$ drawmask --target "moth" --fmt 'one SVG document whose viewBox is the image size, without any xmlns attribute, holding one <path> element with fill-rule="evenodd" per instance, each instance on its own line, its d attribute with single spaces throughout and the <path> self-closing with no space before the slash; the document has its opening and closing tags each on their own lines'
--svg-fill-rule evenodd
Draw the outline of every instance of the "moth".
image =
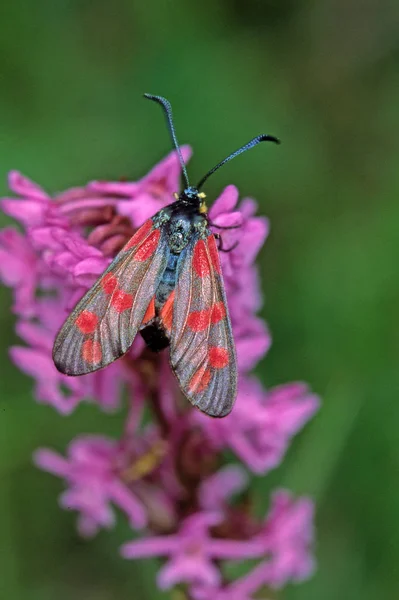
<svg viewBox="0 0 399 600">
<path fill-rule="evenodd" d="M 169 346 L 170 364 L 183 393 L 194 406 L 211 416 L 222 417 L 230 413 L 235 400 L 237 388 L 237 369 L 235 347 L 224 287 L 216 235 L 212 232 L 205 202 L 205 194 L 200 191 L 208 177 L 230 160 L 263 141 L 280 142 L 273 135 L 259 135 L 220 162 L 203 177 L 196 187 L 190 186 L 186 168 L 175 133 L 170 103 L 163 97 L 145 94 L 146 98 L 159 103 L 164 111 L 172 140 L 180 161 L 185 185 L 183 191 L 175 196 L 176 201 L 162 209 L 140 227 L 93 286 L 77 304 L 56 337 L 53 350 L 53 359 L 58 371 L 71 376 L 84 375 L 105 367 L 126 353 L 139 332 L 151 350 L 158 352 Z"/>
</svg>

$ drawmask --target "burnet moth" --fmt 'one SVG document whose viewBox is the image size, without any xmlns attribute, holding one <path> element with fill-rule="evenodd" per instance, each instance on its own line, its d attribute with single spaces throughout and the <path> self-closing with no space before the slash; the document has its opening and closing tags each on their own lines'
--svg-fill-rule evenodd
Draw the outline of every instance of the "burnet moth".
<svg viewBox="0 0 399 600">
<path fill-rule="evenodd" d="M 237 385 L 237 369 L 235 349 L 215 234 L 211 232 L 204 193 L 199 191 L 209 176 L 230 160 L 263 141 L 280 142 L 271 135 L 259 135 L 220 162 L 203 177 L 195 188 L 190 186 L 186 169 L 174 129 L 171 105 L 165 98 L 145 93 L 146 98 L 159 103 L 164 110 L 172 140 L 180 161 L 185 188 L 179 195 L 175 194 L 176 201 L 160 211 L 142 225 L 127 243 L 95 284 L 78 303 L 58 333 L 53 347 L 53 360 L 58 370 L 65 374 L 75 376 L 93 372 L 108 365 L 126 353 L 139 331 L 150 349 L 157 352 L 169 346 L 171 367 L 183 393 L 195 407 L 212 416 L 221 418 L 230 412 L 235 401 Z"/>
</svg>

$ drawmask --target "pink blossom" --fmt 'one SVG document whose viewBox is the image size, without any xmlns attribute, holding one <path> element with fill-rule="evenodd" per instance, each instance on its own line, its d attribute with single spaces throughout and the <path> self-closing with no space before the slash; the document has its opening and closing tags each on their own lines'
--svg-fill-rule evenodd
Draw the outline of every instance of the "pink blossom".
<svg viewBox="0 0 399 600">
<path fill-rule="evenodd" d="M 4 284 L 14 289 L 14 302 L 13 311 L 17 314 L 27 317 L 32 316 L 32 307 L 34 303 L 35 291 L 38 282 L 39 272 L 39 264 L 36 256 L 30 244 L 22 234 L 11 228 L 7 228 L 0 231 L 0 277 Z"/>
<path fill-rule="evenodd" d="M 178 583 L 201 584 L 214 586 L 220 583 L 221 575 L 214 561 L 219 559 L 242 560 L 259 556 L 262 547 L 259 542 L 226 540 L 212 538 L 209 533 L 209 528 L 221 522 L 221 515 L 217 513 L 197 513 L 184 520 L 177 534 L 158 537 L 150 537 L 137 541 L 128 542 L 122 546 L 121 553 L 124 558 L 146 558 L 152 556 L 169 556 L 168 560 L 158 573 L 157 583 L 161 589 L 169 589 Z"/>
<path fill-rule="evenodd" d="M 247 372 L 256 366 L 259 361 L 267 352 L 271 345 L 271 336 L 267 327 L 261 319 L 252 314 L 246 315 L 243 313 L 240 319 L 232 319 L 233 331 L 235 339 L 238 367 L 241 372 Z"/>
<path fill-rule="evenodd" d="M 307 498 L 301 498 L 294 500 L 291 494 L 285 490 L 278 490 L 273 494 L 271 509 L 264 525 L 263 530 L 259 537 L 263 541 L 265 550 L 270 556 L 267 566 L 265 582 L 274 587 L 281 587 L 289 581 L 301 581 L 310 577 L 314 571 L 315 563 L 312 555 L 314 506 L 311 500 Z"/>
<path fill-rule="evenodd" d="M 255 314 L 262 306 L 257 270 L 253 263 L 268 234 L 269 226 L 267 219 L 255 215 L 256 205 L 254 201 L 246 199 L 237 206 L 239 195 L 236 187 L 231 185 L 226 188 L 213 204 L 209 212 L 210 221 L 214 226 L 214 231 L 222 234 L 223 247 L 227 252 L 221 252 L 221 259 L 226 290 L 229 303 L 229 310 L 236 344 L 238 364 L 241 371 L 247 371 L 252 369 L 269 348 L 271 343 L 271 337 L 265 324 Z M 227 228 L 234 227 L 231 229 L 218 229 L 218 227 Z"/>
<path fill-rule="evenodd" d="M 317 409 L 319 404 L 318 398 L 309 392 L 307 386 L 301 383 L 290 384 L 272 389 L 268 392 L 264 391 L 257 379 L 241 377 L 236 403 L 233 412 L 223 419 L 211 420 L 198 412 L 192 413 L 192 419 L 203 428 L 204 433 L 213 444 L 219 449 L 230 448 L 254 473 L 263 474 L 275 467 L 281 462 L 291 439 L 313 415 Z"/>
<path fill-rule="evenodd" d="M 249 478 L 245 470 L 239 465 L 228 464 L 224 467 L 203 481 L 199 490 L 199 502 L 202 509 L 208 511 L 212 511 L 221 510 L 225 507 L 232 496 L 244 490 L 249 485 Z"/>
<path fill-rule="evenodd" d="M 257 205 L 255 201 L 250 199 L 245 199 L 238 205 L 239 193 L 235 186 L 231 185 L 226 187 L 222 193 L 215 201 L 209 211 L 209 218 L 216 232 L 219 225 L 222 229 L 230 226 L 225 235 L 224 243 L 227 249 L 235 245 L 233 250 L 223 255 L 221 259 L 224 269 L 225 278 L 234 286 L 240 284 L 233 277 L 235 269 L 240 268 L 243 264 L 248 266 L 252 265 L 269 232 L 269 222 L 265 217 L 255 216 Z"/>
<path fill-rule="evenodd" d="M 147 521 L 146 510 L 142 503 L 122 480 L 118 468 L 121 462 L 121 452 L 118 444 L 113 441 L 102 436 L 88 436 L 75 439 L 70 445 L 67 459 L 48 449 L 37 450 L 34 456 L 35 463 L 41 468 L 65 479 L 69 487 L 60 497 L 60 505 L 64 508 L 79 511 L 78 526 L 79 532 L 85 536 L 93 536 L 101 527 L 110 528 L 114 525 L 115 517 L 110 503 L 117 505 L 128 516 L 131 526 L 135 529 L 144 527 Z"/>
<path fill-rule="evenodd" d="M 39 226 L 43 223 L 46 218 L 56 217 L 56 213 L 53 209 L 50 197 L 41 187 L 17 171 L 10 171 L 8 182 L 11 190 L 22 198 L 17 199 L 13 198 L 4 198 L 1 202 L 1 207 L 4 212 L 19 221 L 27 228 Z"/>
<path fill-rule="evenodd" d="M 90 183 L 84 188 L 76 188 L 59 195 L 56 200 L 60 205 L 61 214 L 70 216 L 79 211 L 86 210 L 90 208 L 113 204 L 119 214 L 128 217 L 131 221 L 134 227 L 138 227 L 147 219 L 151 217 L 163 207 L 170 203 L 174 193 L 179 191 L 180 185 L 179 181 L 181 169 L 176 153 L 172 151 L 168 156 L 157 164 L 150 172 L 137 182 L 121 182 L 95 181 Z M 180 149 L 185 160 L 189 159 L 191 155 L 191 150 L 188 146 L 184 146 Z"/>
<path fill-rule="evenodd" d="M 58 319 L 53 318 L 56 313 L 52 311 L 52 303 L 45 302 L 49 309 L 46 313 L 44 306 L 39 307 L 48 317 L 45 322 L 39 324 L 21 320 L 17 325 L 17 334 L 26 342 L 28 346 L 14 346 L 10 348 L 10 355 L 14 363 L 24 372 L 36 380 L 35 397 L 39 402 L 51 405 L 64 415 L 70 414 L 82 400 L 94 399 L 106 410 L 113 410 L 118 406 L 123 382 L 122 371 L 122 365 L 117 363 L 110 365 L 109 369 L 96 372 L 80 378 L 69 377 L 60 373 L 55 367 L 51 356 L 54 337 L 58 327 L 50 327 L 56 322 L 59 326 L 62 321 L 62 315 L 58 315 Z"/>
<path fill-rule="evenodd" d="M 276 588 L 280 588 L 289 581 L 303 581 L 311 576 L 315 566 L 312 554 L 313 534 L 313 503 L 307 498 L 293 499 L 290 493 L 284 490 L 279 490 L 272 495 L 272 506 L 261 532 L 252 539 L 253 544 L 256 540 L 262 545 L 265 558 L 245 575 L 228 585 L 210 585 L 204 582 L 196 583 L 190 590 L 193 600 L 253 600 L 255 592 L 257 600 L 262 597 L 257 592 L 266 586 Z"/>
<path fill-rule="evenodd" d="M 58 276 L 71 286 L 77 287 L 82 286 L 85 290 L 92 285 L 99 276 L 108 267 L 110 260 L 104 257 L 100 250 L 91 246 L 78 234 L 59 227 L 43 227 L 30 231 L 30 238 L 35 249 L 41 253 L 44 261 L 53 276 Z"/>
<path fill-rule="evenodd" d="M 253 569 L 250 572 L 229 584 L 218 587 L 205 586 L 201 585 L 193 586 L 190 591 L 193 600 L 269 600 L 265 595 L 259 595 L 259 591 L 263 588 L 268 577 L 268 565 L 262 562 Z"/>
</svg>

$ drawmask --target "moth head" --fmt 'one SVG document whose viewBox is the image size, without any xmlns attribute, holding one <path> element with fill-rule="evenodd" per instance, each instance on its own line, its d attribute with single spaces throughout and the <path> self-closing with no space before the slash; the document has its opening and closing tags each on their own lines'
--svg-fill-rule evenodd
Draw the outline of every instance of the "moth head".
<svg viewBox="0 0 399 600">
<path fill-rule="evenodd" d="M 205 203 L 205 199 L 206 195 L 202 192 L 199 192 L 197 188 L 190 186 L 185 188 L 178 197 L 179 200 L 194 207 L 198 209 L 200 213 L 207 213 L 207 208 Z"/>
</svg>

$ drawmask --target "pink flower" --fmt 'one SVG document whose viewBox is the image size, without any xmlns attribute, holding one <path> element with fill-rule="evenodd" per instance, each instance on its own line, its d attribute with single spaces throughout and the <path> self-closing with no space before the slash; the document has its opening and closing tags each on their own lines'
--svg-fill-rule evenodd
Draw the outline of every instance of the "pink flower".
<svg viewBox="0 0 399 600">
<path fill-rule="evenodd" d="M 199 584 L 214 586 L 220 583 L 221 575 L 214 561 L 218 559 L 225 559 L 242 560 L 259 556 L 262 547 L 258 542 L 226 540 L 212 538 L 209 533 L 209 528 L 221 522 L 221 515 L 217 513 L 197 513 L 184 520 L 177 534 L 157 537 L 150 537 L 137 541 L 128 542 L 122 546 L 121 553 L 124 558 L 146 558 L 152 556 L 169 556 L 168 560 L 159 572 L 157 580 L 160 589 L 169 589 L 178 583 Z"/>
<path fill-rule="evenodd" d="M 257 270 L 253 263 L 268 234 L 269 226 L 267 219 L 255 216 L 256 204 L 253 200 L 245 199 L 237 208 L 238 198 L 238 189 L 231 185 L 227 187 L 213 204 L 209 212 L 210 222 L 214 225 L 213 230 L 217 233 L 221 233 L 223 242 L 221 256 L 224 279 L 233 329 L 236 345 L 239 370 L 246 371 L 252 369 L 269 348 L 271 343 L 271 338 L 267 328 L 263 321 L 254 314 L 260 309 L 262 304 Z"/>
<path fill-rule="evenodd" d="M 199 502 L 202 509 L 206 511 L 211 511 L 222 510 L 228 503 L 232 496 L 244 490 L 249 485 L 249 478 L 245 470 L 239 465 L 228 464 L 224 467 L 203 481 L 199 489 Z"/>
<path fill-rule="evenodd" d="M 244 265 L 249 266 L 253 264 L 260 249 L 264 243 L 269 232 L 269 222 L 265 217 L 255 216 L 257 206 L 256 202 L 250 199 L 245 199 L 238 205 L 239 196 L 238 189 L 230 184 L 215 201 L 209 211 L 209 217 L 215 231 L 223 232 L 223 228 L 227 228 L 223 240 L 226 250 L 234 246 L 233 250 L 222 255 L 222 262 L 224 269 L 225 277 L 233 287 L 241 287 L 239 282 L 234 277 L 235 269 L 240 268 Z M 260 303 L 260 293 L 255 299 Z"/>
<path fill-rule="evenodd" d="M 10 171 L 8 183 L 10 188 L 13 192 L 21 197 L 20 199 L 10 198 L 4 198 L 1 202 L 1 207 L 4 212 L 19 221 L 27 228 L 39 226 L 43 223 L 45 219 L 57 219 L 56 213 L 53 209 L 50 196 L 38 185 L 17 171 Z"/>
<path fill-rule="evenodd" d="M 306 498 L 293 499 L 290 493 L 284 490 L 279 490 L 272 495 L 272 506 L 260 536 L 263 541 L 265 550 L 271 557 L 267 564 L 265 582 L 274 587 L 281 587 L 289 581 L 303 581 L 311 576 L 315 568 L 315 563 L 312 555 L 314 506 L 311 500 Z"/>
<path fill-rule="evenodd" d="M 265 595 L 260 596 L 259 592 L 265 584 L 265 580 L 267 576 L 268 567 L 263 562 L 259 564 L 247 574 L 236 580 L 228 585 L 218 587 L 204 586 L 193 586 L 190 590 L 193 600 L 269 600 Z"/>
<path fill-rule="evenodd" d="M 290 384 L 277 387 L 266 393 L 257 380 L 241 377 L 235 408 L 231 414 L 220 420 L 210 420 L 205 416 L 196 412 L 192 412 L 192 419 L 203 428 L 204 433 L 215 447 L 219 449 L 230 448 L 254 473 L 263 474 L 275 467 L 281 462 L 291 439 L 315 413 L 319 405 L 319 401 L 317 397 L 309 392 L 307 386 L 301 383 Z"/>
<path fill-rule="evenodd" d="M 68 284 L 77 288 L 81 286 L 85 290 L 92 285 L 98 277 L 107 267 L 110 260 L 104 257 L 101 251 L 88 244 L 79 234 L 60 227 L 49 226 L 31 230 L 29 236 L 36 251 L 42 253 L 42 259 L 52 275 L 61 278 Z"/>
<path fill-rule="evenodd" d="M 7 228 L 0 231 L 0 277 L 4 284 L 14 289 L 14 302 L 13 311 L 17 314 L 27 317 L 32 316 L 32 307 L 34 303 L 35 291 L 38 281 L 39 274 L 38 273 L 39 266 L 37 258 L 31 246 L 25 237 L 17 231 L 11 228 Z"/>
<path fill-rule="evenodd" d="M 67 459 L 48 449 L 41 449 L 35 452 L 34 458 L 36 465 L 49 472 L 65 479 L 69 487 L 60 497 L 60 504 L 63 508 L 76 510 L 80 513 L 78 520 L 78 530 L 85 537 L 93 536 L 101 527 L 110 528 L 114 525 L 115 517 L 110 503 L 117 505 L 128 516 L 131 526 L 135 529 L 144 527 L 147 521 L 146 510 L 144 506 L 129 487 L 121 479 L 119 466 L 122 458 L 120 449 L 117 443 L 102 436 L 88 436 L 75 439 L 70 445 Z"/>
<path fill-rule="evenodd" d="M 123 382 L 122 365 L 115 363 L 108 368 L 80 378 L 64 376 L 56 369 L 51 356 L 54 337 L 62 320 L 58 314 L 58 319 L 54 319 L 56 309 L 52 302 L 46 301 L 47 311 L 44 306 L 40 307 L 48 317 L 43 323 L 38 324 L 27 321 L 20 321 L 17 325 L 17 334 L 29 345 L 25 346 L 14 346 L 10 348 L 10 355 L 14 363 L 24 372 L 36 380 L 35 395 L 40 403 L 50 404 L 62 414 L 69 415 L 82 400 L 94 399 L 106 410 L 113 410 L 118 406 Z"/>
<path fill-rule="evenodd" d="M 310 577 L 314 570 L 314 560 L 311 553 L 313 541 L 313 504 L 308 498 L 301 498 L 294 500 L 290 494 L 282 489 L 273 494 L 272 501 L 272 507 L 260 534 L 252 537 L 252 544 L 260 543 L 262 547 L 262 552 L 265 558 L 245 575 L 231 583 L 223 586 L 213 585 L 203 581 L 195 583 L 190 591 L 194 600 L 254 600 L 254 593 L 257 600 L 261 597 L 258 592 L 265 586 L 279 588 L 291 581 L 301 581 Z"/>
<path fill-rule="evenodd" d="M 82 211 L 86 211 L 91 208 L 113 205 L 119 214 L 129 218 L 132 223 L 136 228 L 162 208 L 172 201 L 174 193 L 179 191 L 180 185 L 179 181 L 181 169 L 176 153 L 172 151 L 168 156 L 156 165 L 150 172 L 137 182 L 121 182 L 95 181 L 90 183 L 84 188 L 76 188 L 59 195 L 56 200 L 60 205 L 61 213 L 70 217 Z M 187 145 L 181 148 L 184 159 L 188 161 L 191 155 L 191 150 Z"/>
</svg>

